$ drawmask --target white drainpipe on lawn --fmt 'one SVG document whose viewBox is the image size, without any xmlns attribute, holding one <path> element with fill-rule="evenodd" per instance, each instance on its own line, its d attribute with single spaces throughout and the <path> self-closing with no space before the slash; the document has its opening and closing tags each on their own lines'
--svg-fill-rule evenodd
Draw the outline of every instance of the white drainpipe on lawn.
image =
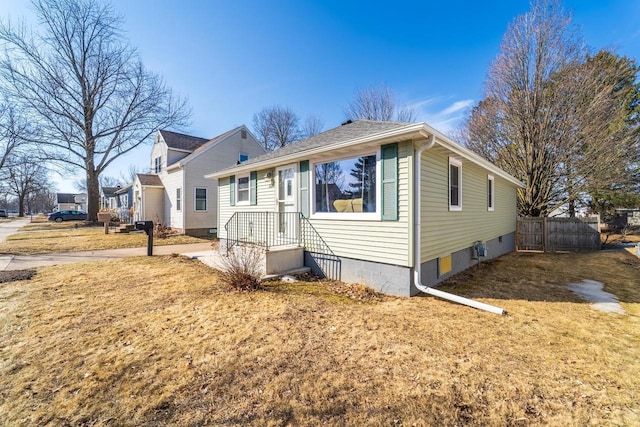
<svg viewBox="0 0 640 427">
<path fill-rule="evenodd" d="M 415 177 L 414 190 L 414 284 L 418 290 L 437 297 L 497 314 L 501 315 L 506 312 L 501 308 L 445 292 L 426 286 L 421 283 L 421 189 L 421 157 L 423 152 L 435 145 L 435 135 L 432 134 L 428 143 L 415 151 L 414 162 L 414 173 Z"/>
</svg>

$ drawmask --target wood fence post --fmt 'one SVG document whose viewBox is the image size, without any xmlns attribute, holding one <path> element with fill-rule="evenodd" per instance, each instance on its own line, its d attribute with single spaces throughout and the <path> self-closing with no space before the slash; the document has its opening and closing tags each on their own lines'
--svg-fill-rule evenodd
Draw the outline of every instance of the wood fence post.
<svg viewBox="0 0 640 427">
<path fill-rule="evenodd" d="M 543 230 L 543 252 L 547 253 L 548 247 L 548 232 L 547 221 L 547 217 L 543 217 L 543 222 L 542 226 Z"/>
</svg>

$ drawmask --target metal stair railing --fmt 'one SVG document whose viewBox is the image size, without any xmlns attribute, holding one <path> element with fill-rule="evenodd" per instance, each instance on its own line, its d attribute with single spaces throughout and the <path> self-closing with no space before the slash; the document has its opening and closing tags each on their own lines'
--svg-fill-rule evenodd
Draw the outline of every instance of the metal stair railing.
<svg viewBox="0 0 640 427">
<path fill-rule="evenodd" d="M 227 250 L 240 243 L 248 243 L 263 247 L 267 250 L 279 246 L 303 246 L 308 252 L 336 256 L 307 218 L 301 212 L 235 212 L 224 226 L 226 233 L 226 244 Z"/>
<path fill-rule="evenodd" d="M 240 243 L 246 243 L 264 247 L 266 251 L 273 247 L 282 246 L 300 246 L 300 221 L 298 212 L 235 212 L 225 225 L 225 229 L 227 237 L 227 250 Z"/>
<path fill-rule="evenodd" d="M 301 232 L 301 245 L 309 252 L 334 256 L 336 256 L 326 242 L 313 226 L 309 220 L 301 213 L 299 213 L 300 222 L 301 224 L 300 228 Z"/>
</svg>

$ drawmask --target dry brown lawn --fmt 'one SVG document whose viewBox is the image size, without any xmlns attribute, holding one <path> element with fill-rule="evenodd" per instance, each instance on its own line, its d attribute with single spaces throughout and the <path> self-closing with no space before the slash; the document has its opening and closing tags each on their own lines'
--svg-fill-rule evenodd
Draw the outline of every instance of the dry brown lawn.
<svg viewBox="0 0 640 427">
<path fill-rule="evenodd" d="M 324 282 L 272 283 L 253 293 L 230 292 L 213 271 L 197 261 L 178 257 L 146 257 L 43 268 L 30 280 L 0 284 L 0 423 L 6 425 L 224 425 L 294 426 L 301 425 L 387 426 L 458 425 L 537 426 L 640 425 L 640 260 L 623 251 L 592 254 L 510 254 L 448 283 L 444 289 L 506 308 L 508 315 L 499 316 L 429 297 L 398 298 L 375 295 L 361 287 Z M 618 295 L 627 315 L 606 314 L 595 310 L 563 287 L 566 282 L 584 279 L 603 280 L 606 290 Z"/>
<path fill-rule="evenodd" d="M 66 227 L 42 230 L 22 231 L 8 237 L 6 241 L 0 244 L 0 253 L 17 254 L 25 255 L 57 252 L 80 251 L 140 247 L 147 246 L 147 237 L 145 233 L 117 234 L 112 231 L 106 236 L 103 227 L 83 227 L 75 228 Z M 165 238 L 154 238 L 153 246 L 171 245 L 195 243 L 203 243 L 211 240 L 182 235 L 176 235 Z M 68 222 L 60 224 L 42 224 L 54 226 L 62 225 L 67 226 Z"/>
</svg>

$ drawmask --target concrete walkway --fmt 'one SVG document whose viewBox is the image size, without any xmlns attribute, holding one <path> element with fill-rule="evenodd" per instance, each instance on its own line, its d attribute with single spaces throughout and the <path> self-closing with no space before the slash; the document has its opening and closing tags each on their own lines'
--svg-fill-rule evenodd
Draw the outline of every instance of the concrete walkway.
<svg viewBox="0 0 640 427">
<path fill-rule="evenodd" d="M 55 265 L 104 260 L 147 255 L 147 246 L 142 247 L 103 250 L 68 252 L 33 255 L 0 255 L 0 271 L 7 270 L 17 270 Z M 164 255 L 179 254 L 198 259 L 210 266 L 220 268 L 219 260 L 220 256 L 218 251 L 212 249 L 211 243 L 197 243 L 193 244 L 154 246 L 153 255 Z M 4 242 L 8 236 L 17 232 L 22 227 L 30 223 L 30 218 L 25 218 L 11 221 L 0 220 L 0 243 Z"/>
<path fill-rule="evenodd" d="M 144 247 L 89 251 L 73 252 L 55 253 L 35 255 L 18 255 L 0 256 L 0 270 L 17 270 L 62 264 L 65 264 L 113 259 L 138 256 L 146 256 L 147 250 L 146 246 Z M 212 250 L 211 243 L 198 243 L 194 244 L 173 245 L 161 246 L 154 246 L 153 251 L 153 255 L 165 255 L 178 254 L 200 259 L 212 259 L 217 258 L 219 252 Z"/>
<path fill-rule="evenodd" d="M 10 220 L 0 220 L 0 243 L 3 243 L 7 238 L 9 236 L 16 233 L 21 228 L 26 225 L 30 223 L 30 218 L 22 218 L 24 219 Z"/>
</svg>

